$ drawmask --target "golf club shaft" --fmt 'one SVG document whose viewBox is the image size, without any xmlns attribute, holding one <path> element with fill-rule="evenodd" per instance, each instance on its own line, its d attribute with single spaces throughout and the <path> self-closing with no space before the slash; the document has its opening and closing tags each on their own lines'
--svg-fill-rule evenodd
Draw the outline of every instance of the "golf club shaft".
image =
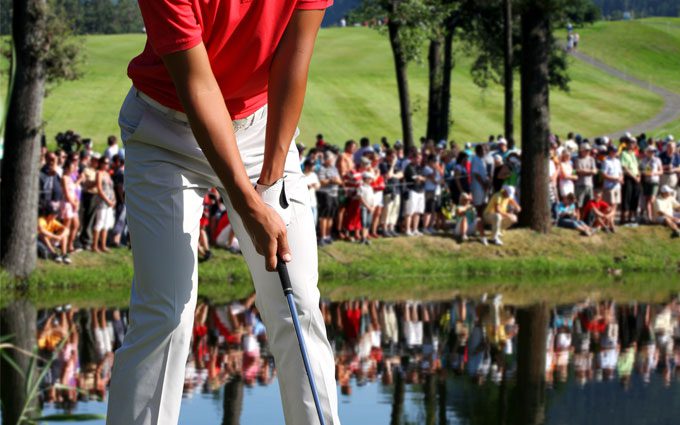
<svg viewBox="0 0 680 425">
<path fill-rule="evenodd" d="M 319 399 L 313 374 L 309 361 L 303 334 L 302 333 L 294 300 L 292 286 L 285 262 L 281 259 L 277 257 L 277 271 L 279 275 L 284 294 L 287 300 L 293 323 L 297 337 L 303 362 L 310 386 L 318 416 L 321 425 L 325 425 L 325 421 L 323 415 Z"/>
</svg>

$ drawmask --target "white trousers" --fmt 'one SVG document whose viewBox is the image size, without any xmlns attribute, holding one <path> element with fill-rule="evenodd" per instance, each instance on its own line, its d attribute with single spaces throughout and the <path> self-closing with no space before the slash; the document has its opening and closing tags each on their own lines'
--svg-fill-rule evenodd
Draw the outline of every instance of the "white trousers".
<svg viewBox="0 0 680 425">
<path fill-rule="evenodd" d="M 122 106 L 119 120 L 126 149 L 126 199 L 134 266 L 134 277 L 131 291 L 129 328 L 121 348 L 116 351 L 107 414 L 107 425 L 153 424 L 171 425 L 177 423 L 182 395 L 185 368 L 189 352 L 197 293 L 197 248 L 204 193 L 212 186 L 221 190 L 231 222 L 250 270 L 257 295 L 256 305 L 265 324 L 271 351 L 275 359 L 285 419 L 288 425 L 319 423 L 289 311 L 277 273 L 266 271 L 263 257 L 257 253 L 238 215 L 194 138 L 190 127 L 177 113 L 143 99 L 133 87 Z M 333 353 L 327 339 L 319 302 L 316 238 L 307 187 L 303 180 L 295 143 L 291 143 L 285 166 L 286 190 L 292 210 L 287 232 L 293 260 L 288 265 L 299 315 L 326 423 L 339 425 Z M 267 114 L 264 107 L 246 119 L 235 122 L 237 144 L 248 175 L 253 183 L 258 179 L 262 165 Z"/>
</svg>

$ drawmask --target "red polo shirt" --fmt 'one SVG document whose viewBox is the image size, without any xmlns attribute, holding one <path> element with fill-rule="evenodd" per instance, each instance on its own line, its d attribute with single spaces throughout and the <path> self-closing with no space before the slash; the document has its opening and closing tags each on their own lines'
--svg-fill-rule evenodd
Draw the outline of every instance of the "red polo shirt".
<svg viewBox="0 0 680 425">
<path fill-rule="evenodd" d="M 147 41 L 143 52 L 132 60 L 128 67 L 128 74 L 135 87 L 162 104 L 176 110 L 183 111 L 172 81 L 161 59 L 162 55 L 189 49 L 204 41 L 213 71 L 224 97 L 228 109 L 233 119 L 244 118 L 266 104 L 269 71 L 274 52 L 295 9 L 324 9 L 332 5 L 332 0 L 138 0 L 147 32 Z"/>
</svg>

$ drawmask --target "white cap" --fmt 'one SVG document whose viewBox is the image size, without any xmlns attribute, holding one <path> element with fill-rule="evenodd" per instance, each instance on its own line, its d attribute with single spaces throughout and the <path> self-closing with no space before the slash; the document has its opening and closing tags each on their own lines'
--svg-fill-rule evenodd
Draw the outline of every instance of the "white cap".
<svg viewBox="0 0 680 425">
<path fill-rule="evenodd" d="M 373 174 L 374 173 L 369 172 L 365 172 L 362 174 L 362 178 L 365 179 L 373 179 L 375 178 Z"/>
<path fill-rule="evenodd" d="M 508 185 L 504 185 L 502 188 L 503 191 L 505 191 L 509 198 L 514 198 L 515 192 L 515 188 L 512 186 Z"/>
<path fill-rule="evenodd" d="M 505 138 L 500 138 L 497 143 L 500 145 L 507 145 L 507 142 Z"/>
<path fill-rule="evenodd" d="M 660 192 L 663 193 L 671 194 L 673 193 L 673 189 L 669 186 L 668 185 L 664 185 L 660 188 Z"/>
<path fill-rule="evenodd" d="M 629 138 L 629 139 L 633 137 L 631 133 L 629 132 L 625 132 L 624 136 L 627 138 Z"/>
</svg>

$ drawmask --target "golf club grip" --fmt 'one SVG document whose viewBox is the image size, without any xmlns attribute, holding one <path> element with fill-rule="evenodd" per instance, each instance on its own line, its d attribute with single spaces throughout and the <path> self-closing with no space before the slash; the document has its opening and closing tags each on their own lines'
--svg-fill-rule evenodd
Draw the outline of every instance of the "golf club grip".
<svg viewBox="0 0 680 425">
<path fill-rule="evenodd" d="M 286 264 L 281 257 L 277 256 L 277 264 L 276 268 L 280 279 L 284 295 L 292 294 L 293 292 L 292 286 L 288 272 Z"/>
</svg>

